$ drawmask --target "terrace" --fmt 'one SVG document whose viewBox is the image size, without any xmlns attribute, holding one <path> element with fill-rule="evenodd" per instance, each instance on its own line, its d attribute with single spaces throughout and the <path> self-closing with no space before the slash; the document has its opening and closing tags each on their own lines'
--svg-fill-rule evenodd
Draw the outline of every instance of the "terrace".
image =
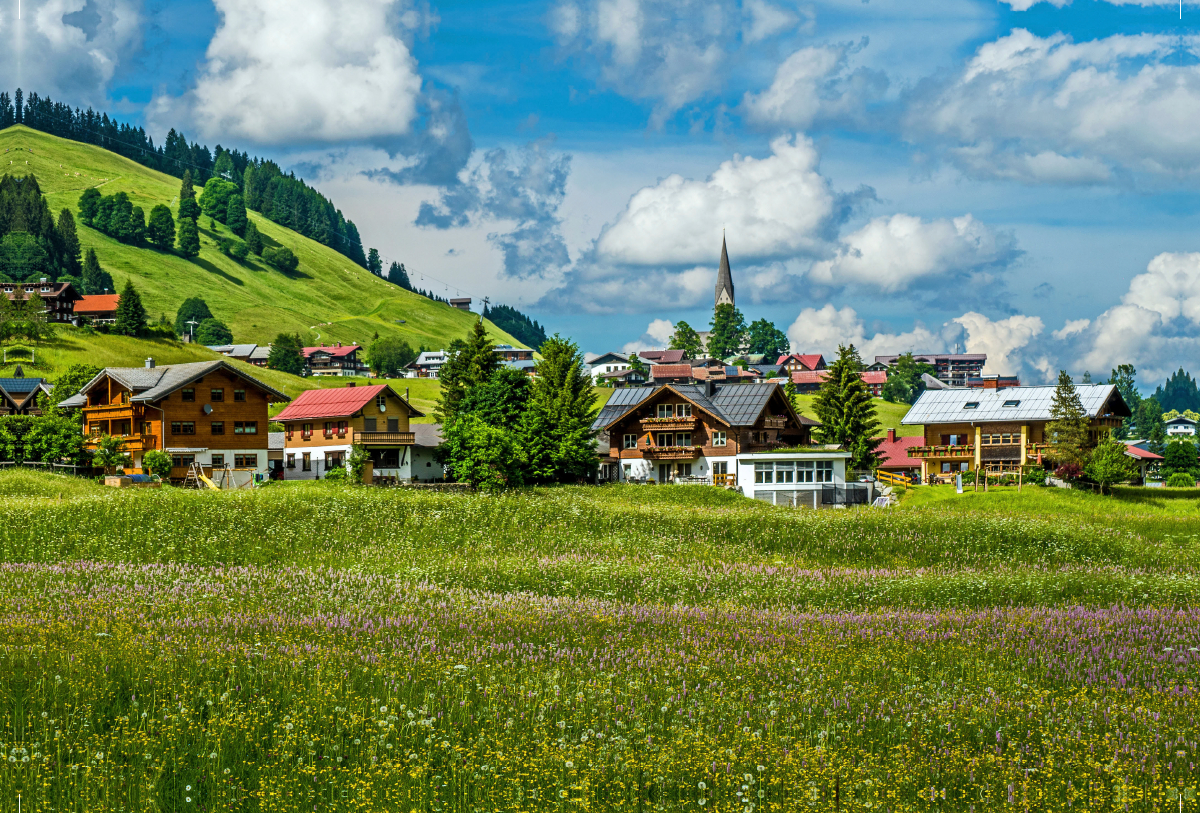
<svg viewBox="0 0 1200 813">
<path fill-rule="evenodd" d="M 695 446 L 649 446 L 642 451 L 645 458 L 656 460 L 688 460 L 697 458 L 700 454 L 702 448 Z"/>
</svg>

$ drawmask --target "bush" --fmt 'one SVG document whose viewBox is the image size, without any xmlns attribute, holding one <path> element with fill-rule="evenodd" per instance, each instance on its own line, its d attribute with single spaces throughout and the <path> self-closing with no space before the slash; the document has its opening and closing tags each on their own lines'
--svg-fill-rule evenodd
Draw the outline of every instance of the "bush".
<svg viewBox="0 0 1200 813">
<path fill-rule="evenodd" d="M 1076 463 L 1068 463 L 1058 467 L 1055 471 L 1055 476 L 1064 480 L 1071 480 L 1079 478 L 1083 472 L 1082 467 Z"/>
<path fill-rule="evenodd" d="M 1034 467 L 1025 473 L 1024 478 L 1024 482 L 1033 485 L 1046 485 L 1047 479 L 1047 473 L 1045 469 L 1040 467 Z"/>
<path fill-rule="evenodd" d="M 285 247 L 278 248 L 268 248 L 264 250 L 262 256 L 265 261 L 270 265 L 281 271 L 289 273 L 294 272 L 299 268 L 299 261 L 295 254 L 289 249 Z"/>
<path fill-rule="evenodd" d="M 1171 475 L 1166 484 L 1168 488 L 1196 488 L 1196 479 L 1189 474 L 1182 472 L 1178 472 Z"/>
<path fill-rule="evenodd" d="M 167 478 L 170 474 L 172 466 L 172 460 L 171 456 L 164 452 L 159 450 L 152 450 L 145 453 L 143 460 L 143 468 L 147 473 L 157 475 L 162 478 Z"/>
<path fill-rule="evenodd" d="M 347 480 L 347 473 L 344 466 L 337 466 L 327 472 L 324 478 L 326 480 L 343 481 Z"/>
<path fill-rule="evenodd" d="M 220 249 L 222 253 L 240 261 L 245 259 L 249 253 L 249 249 L 246 243 L 235 238 L 223 238 L 220 242 Z"/>
</svg>

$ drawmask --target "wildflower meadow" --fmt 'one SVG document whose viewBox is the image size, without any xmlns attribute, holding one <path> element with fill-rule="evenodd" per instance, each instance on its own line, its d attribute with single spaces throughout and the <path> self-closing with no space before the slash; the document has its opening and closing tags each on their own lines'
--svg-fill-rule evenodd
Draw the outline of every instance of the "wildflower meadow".
<svg viewBox="0 0 1200 813">
<path fill-rule="evenodd" d="M 255 493 L 119 492 L 17 471 L 0 475 L 0 811 L 69 811 L 793 811 L 1197 811 L 1200 656 L 1200 503 L 1031 492 L 1024 503 L 1005 490 L 954 500 L 915 495 L 897 510 L 812 512 L 768 506 L 708 487 L 559 488 L 489 496 L 426 494 L 319 483 L 267 487 Z"/>
</svg>

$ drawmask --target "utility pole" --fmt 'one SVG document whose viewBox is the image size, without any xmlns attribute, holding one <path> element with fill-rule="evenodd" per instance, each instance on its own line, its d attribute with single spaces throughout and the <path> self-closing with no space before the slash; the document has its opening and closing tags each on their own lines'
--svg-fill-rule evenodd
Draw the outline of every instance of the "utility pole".
<svg viewBox="0 0 1200 813">
<path fill-rule="evenodd" d="M 480 314 L 480 324 L 483 320 L 484 314 L 487 310 L 490 300 L 487 296 L 483 300 L 484 307 Z"/>
<path fill-rule="evenodd" d="M 200 323 L 193 319 L 186 322 L 189 327 L 189 343 L 194 343 L 194 326 Z"/>
</svg>

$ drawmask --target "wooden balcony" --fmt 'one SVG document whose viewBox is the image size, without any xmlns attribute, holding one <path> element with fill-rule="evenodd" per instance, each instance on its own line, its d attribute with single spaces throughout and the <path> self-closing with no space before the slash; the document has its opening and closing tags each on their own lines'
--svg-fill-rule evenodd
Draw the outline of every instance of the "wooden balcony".
<svg viewBox="0 0 1200 813">
<path fill-rule="evenodd" d="M 661 418 L 653 417 L 640 420 L 641 429 L 648 431 L 694 431 L 698 419 L 694 417 L 677 417 Z"/>
<path fill-rule="evenodd" d="M 415 433 L 409 432 L 355 432 L 352 437 L 356 443 L 374 446 L 381 445 L 404 446 L 410 446 L 415 444 Z"/>
<path fill-rule="evenodd" d="M 133 417 L 133 404 L 114 404 L 105 406 L 87 407 L 84 408 L 85 421 L 94 421 L 120 419 L 129 418 Z"/>
<path fill-rule="evenodd" d="M 781 430 L 786 428 L 787 424 L 787 417 L 777 417 L 771 416 L 763 419 L 763 428 L 768 429 Z"/>
<path fill-rule="evenodd" d="M 699 446 L 652 446 L 643 448 L 643 455 L 646 459 L 663 460 L 686 460 L 698 458 L 701 450 Z"/>
<path fill-rule="evenodd" d="M 158 437 L 153 435 L 129 435 L 120 437 L 123 444 L 120 451 L 127 454 L 138 453 L 158 449 Z M 100 436 L 89 436 L 85 441 L 85 446 L 90 449 L 96 449 Z"/>
<path fill-rule="evenodd" d="M 927 458 L 974 458 L 974 445 L 938 445 L 936 446 L 922 446 L 910 447 L 907 451 L 908 457 Z"/>
</svg>

